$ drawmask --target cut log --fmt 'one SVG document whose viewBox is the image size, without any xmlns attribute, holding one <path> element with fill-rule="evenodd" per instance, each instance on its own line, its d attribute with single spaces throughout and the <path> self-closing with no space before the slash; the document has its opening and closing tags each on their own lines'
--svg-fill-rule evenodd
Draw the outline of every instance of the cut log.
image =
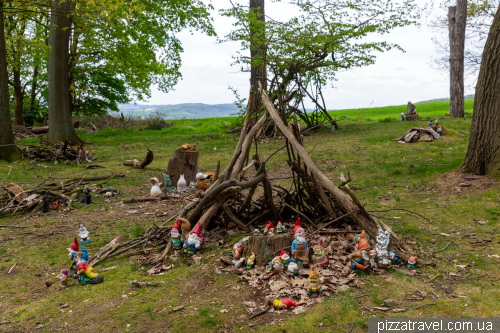
<svg viewBox="0 0 500 333">
<path fill-rule="evenodd" d="M 123 235 L 119 234 L 121 235 L 116 236 L 112 241 L 100 249 L 89 261 L 89 265 L 92 266 L 96 265 L 99 261 L 104 259 L 111 253 L 122 243 L 123 243 L 124 239 Z"/>
<path fill-rule="evenodd" d="M 140 164 L 139 167 L 142 168 L 146 167 L 147 165 L 151 164 L 154 158 L 153 152 L 149 149 L 147 149 L 148 151 L 146 156 Z"/>
<path fill-rule="evenodd" d="M 124 166 L 131 166 L 136 168 L 139 167 L 140 163 L 137 159 L 133 159 L 135 160 L 125 160 L 123 163 Z"/>
<path fill-rule="evenodd" d="M 174 150 L 174 154 L 170 159 L 168 165 L 167 172 L 170 177 L 172 181 L 173 186 L 176 187 L 181 174 L 183 175 L 187 185 L 192 181 L 196 181 L 196 176 L 198 163 L 199 151 L 197 150 L 185 149 L 179 148 Z"/>
<path fill-rule="evenodd" d="M 247 258 L 254 252 L 256 257 L 255 262 L 257 266 L 267 265 L 273 258 L 279 254 L 280 250 L 290 247 L 294 239 L 293 235 L 289 232 L 284 234 L 277 234 L 270 236 L 266 236 L 260 235 L 256 236 L 252 236 L 244 243 L 243 248 L 243 257 Z"/>
</svg>

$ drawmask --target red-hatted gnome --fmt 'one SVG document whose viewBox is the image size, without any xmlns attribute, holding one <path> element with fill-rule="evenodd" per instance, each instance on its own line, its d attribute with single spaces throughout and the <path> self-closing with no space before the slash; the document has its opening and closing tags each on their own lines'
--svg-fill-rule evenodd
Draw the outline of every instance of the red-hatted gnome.
<svg viewBox="0 0 500 333">
<path fill-rule="evenodd" d="M 325 268 L 328 266 L 329 261 L 324 248 L 323 243 L 321 238 L 320 237 L 318 245 L 314 248 L 314 261 L 322 267 Z"/>
<path fill-rule="evenodd" d="M 276 229 L 276 233 L 286 233 L 287 231 L 286 227 L 280 222 L 282 221 L 278 221 L 278 223 Z"/>
<path fill-rule="evenodd" d="M 292 254 L 298 265 L 302 268 L 302 267 L 307 268 L 309 265 L 309 247 L 305 235 L 305 231 L 300 225 L 300 218 L 298 218 L 295 225 L 293 232 L 295 239 L 292 243 L 291 250 Z"/>
<path fill-rule="evenodd" d="M 69 257 L 72 262 L 73 262 L 76 257 L 78 252 L 79 252 L 79 245 L 77 239 L 77 237 L 74 237 L 74 242 L 72 243 L 70 243 L 70 247 L 66 249 L 69 251 Z"/>
<path fill-rule="evenodd" d="M 274 231 L 274 226 L 272 222 L 270 221 L 268 221 L 268 223 L 263 231 L 264 236 L 265 235 L 272 236 Z"/>
<path fill-rule="evenodd" d="M 298 306 L 297 305 L 293 300 L 287 299 L 283 299 L 283 300 L 268 298 L 266 301 L 265 306 L 268 307 L 272 305 L 273 305 L 275 309 L 279 310 L 284 309 L 293 309 Z"/>
<path fill-rule="evenodd" d="M 179 220 L 176 220 L 176 221 L 172 227 L 171 229 L 171 233 L 172 243 L 171 245 L 173 249 L 180 249 L 182 244 L 181 243 L 181 235 L 179 231 Z"/>
<path fill-rule="evenodd" d="M 198 223 L 187 239 L 184 242 L 183 249 L 180 253 L 181 255 L 192 256 L 199 250 L 201 245 L 202 239 L 200 236 L 201 228 L 199 223 Z"/>
</svg>

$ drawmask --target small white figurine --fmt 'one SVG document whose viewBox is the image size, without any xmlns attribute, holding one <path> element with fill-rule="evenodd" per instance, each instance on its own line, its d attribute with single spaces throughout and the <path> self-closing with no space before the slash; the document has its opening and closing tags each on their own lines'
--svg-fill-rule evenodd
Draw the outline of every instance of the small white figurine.
<svg viewBox="0 0 500 333">
<path fill-rule="evenodd" d="M 82 244 L 86 244 L 91 242 L 90 238 L 89 237 L 89 233 L 86 228 L 84 224 L 85 223 L 80 223 L 79 226 L 79 231 L 78 236 L 80 237 L 81 241 Z"/>
<path fill-rule="evenodd" d="M 162 192 L 159 185 L 159 181 L 158 178 L 154 177 L 150 179 L 150 182 L 152 186 L 151 189 L 151 197 L 153 197 L 161 195 Z"/>
<path fill-rule="evenodd" d="M 390 233 L 381 229 L 378 229 L 378 233 L 376 239 L 377 242 L 376 247 L 377 256 L 379 260 L 378 262 L 378 266 L 383 267 L 384 267 L 388 266 L 391 262 L 389 257 L 388 248 L 390 240 Z"/>
</svg>

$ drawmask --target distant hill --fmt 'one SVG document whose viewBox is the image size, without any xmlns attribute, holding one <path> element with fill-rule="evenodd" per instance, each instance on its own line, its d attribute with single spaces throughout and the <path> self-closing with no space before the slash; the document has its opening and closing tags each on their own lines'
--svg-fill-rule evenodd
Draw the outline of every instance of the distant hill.
<svg viewBox="0 0 500 333">
<path fill-rule="evenodd" d="M 441 98 L 439 99 L 435 99 L 423 101 L 417 102 L 413 104 L 416 104 L 425 103 L 441 101 L 447 101 L 451 99 L 449 98 Z M 474 99 L 475 95 L 476 94 L 471 94 L 470 95 L 466 95 L 465 94 L 464 99 Z"/>
<path fill-rule="evenodd" d="M 200 103 L 184 103 L 186 104 L 166 105 L 138 105 L 128 104 L 119 106 L 120 111 L 126 116 L 142 116 L 146 117 L 150 114 L 156 112 L 160 112 L 165 115 L 165 119 L 182 119 L 186 118 L 190 119 L 194 118 L 225 117 L 235 114 L 239 111 L 235 104 L 221 104 L 211 105 Z"/>
</svg>

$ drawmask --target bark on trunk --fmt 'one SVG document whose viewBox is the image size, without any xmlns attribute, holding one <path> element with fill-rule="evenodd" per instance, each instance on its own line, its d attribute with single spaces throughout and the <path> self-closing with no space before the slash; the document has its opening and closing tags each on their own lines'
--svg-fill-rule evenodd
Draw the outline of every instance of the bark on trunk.
<svg viewBox="0 0 500 333">
<path fill-rule="evenodd" d="M 9 161 L 15 158 L 18 152 L 17 147 L 13 145 L 11 146 L 5 146 L 3 145 L 15 144 L 12 130 L 11 115 L 10 113 L 9 102 L 8 79 L 6 53 L 6 47 L 4 31 L 4 16 L 3 5 L 4 1 L 0 0 L 0 146 L 0 159 Z"/>
<path fill-rule="evenodd" d="M 29 114 L 31 114 L 33 110 L 34 105 L 37 93 L 36 94 L 37 82 L 38 70 L 38 66 L 35 66 L 33 72 L 32 84 L 31 86 L 30 99 L 28 109 Z"/>
<path fill-rule="evenodd" d="M 68 0 L 61 3 L 61 0 L 53 0 L 51 8 L 49 43 L 50 48 L 48 62 L 48 100 L 49 126 L 48 140 L 52 142 L 65 141 L 66 138 L 72 145 L 76 145 L 81 142 L 75 133 L 69 108 L 70 104 L 68 91 L 69 91 L 68 63 L 69 57 L 69 39 L 71 31 L 72 20 L 70 15 L 73 7 L 72 2 Z"/>
<path fill-rule="evenodd" d="M 450 67 L 450 117 L 453 118 L 464 117 L 464 51 L 465 35 L 467 12 L 467 0 L 457 0 L 457 6 L 449 7 L 448 19 L 449 23 L 450 59 L 449 57 Z"/>
<path fill-rule="evenodd" d="M 490 29 L 483 53 L 475 94 L 474 109 L 468 149 L 462 169 L 462 172 L 493 175 L 492 176 L 500 177 L 500 138 L 499 134 L 500 122 L 500 13 L 500 5 Z"/>
<path fill-rule="evenodd" d="M 20 69 L 14 69 L 13 72 L 14 85 L 15 105 L 14 111 L 15 117 L 15 124 L 23 126 L 24 125 L 23 112 L 24 93 L 21 84 L 20 73 Z"/>
<path fill-rule="evenodd" d="M 255 24 L 250 26 L 250 31 L 252 35 L 251 51 L 252 65 L 250 85 L 254 87 L 259 87 L 258 81 L 263 85 L 265 91 L 267 88 L 267 80 L 263 79 L 266 75 L 265 70 L 265 66 L 262 64 L 257 65 L 253 64 L 255 58 L 264 58 L 264 44 L 257 41 L 263 39 L 262 33 L 263 33 L 261 24 Z M 250 0 L 250 10 L 258 14 L 261 22 L 265 23 L 265 0 Z M 257 90 L 256 92 L 255 90 L 252 114 L 254 115 L 254 122 L 257 122 L 258 112 L 262 105 L 260 95 Z"/>
</svg>

